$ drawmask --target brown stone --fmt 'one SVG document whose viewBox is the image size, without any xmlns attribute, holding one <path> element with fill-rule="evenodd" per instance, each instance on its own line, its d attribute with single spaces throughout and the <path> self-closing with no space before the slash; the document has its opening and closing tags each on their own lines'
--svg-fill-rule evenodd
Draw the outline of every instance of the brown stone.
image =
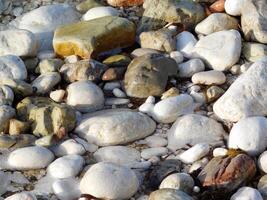
<svg viewBox="0 0 267 200">
<path fill-rule="evenodd" d="M 120 80 L 123 79 L 126 69 L 127 68 L 121 68 L 117 67 L 119 68 L 110 68 L 103 74 L 102 79 L 104 81 Z"/>
<path fill-rule="evenodd" d="M 124 7 L 137 6 L 142 5 L 144 2 L 144 0 L 107 0 L 108 4 L 113 6 L 116 7 Z"/>
<path fill-rule="evenodd" d="M 27 133 L 26 132 L 30 127 L 28 123 L 27 122 L 23 122 L 16 119 L 11 119 L 9 122 L 9 134 L 12 135 L 18 135 L 23 133 Z"/>
<path fill-rule="evenodd" d="M 208 9 L 212 12 L 224 12 L 225 8 L 224 9 L 225 0 L 219 0 L 215 2 L 209 7 L 211 9 Z"/>
</svg>

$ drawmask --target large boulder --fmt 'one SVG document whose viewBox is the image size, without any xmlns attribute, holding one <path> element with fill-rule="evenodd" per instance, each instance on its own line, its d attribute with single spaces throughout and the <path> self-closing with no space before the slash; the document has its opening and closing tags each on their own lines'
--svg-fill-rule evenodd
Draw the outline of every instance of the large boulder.
<svg viewBox="0 0 267 200">
<path fill-rule="evenodd" d="M 241 118 L 245 118 L 251 116 L 265 116 L 267 113 L 267 104 L 266 100 L 267 96 L 267 90 L 264 88 L 267 83 L 267 78 L 266 80 L 267 72 L 267 59 L 264 59 L 255 63 L 241 76 L 233 83 L 223 96 L 218 99 L 214 104 L 213 109 L 216 115 L 222 119 L 235 122 L 240 120 Z"/>
<path fill-rule="evenodd" d="M 103 52 L 117 48 L 122 48 L 130 46 L 135 42 L 135 25 L 127 19 L 113 16 L 108 16 L 90 20 L 64 26 L 57 29 L 54 36 L 53 43 L 54 49 L 57 54 L 61 56 L 77 55 L 84 58 L 96 57 L 99 53 Z"/>
<path fill-rule="evenodd" d="M 108 146 L 121 144 L 125 144 L 145 137 L 153 133 L 156 127 L 156 125 L 154 121 L 146 115 L 138 112 L 127 109 L 112 109 L 110 110 L 106 110 L 84 115 L 82 120 L 75 129 L 75 133 L 79 134 L 83 138 L 87 139 L 88 142 L 97 144 L 99 146 Z"/>
<path fill-rule="evenodd" d="M 146 54 L 148 55 L 141 56 L 134 59 L 133 60 L 128 67 L 124 79 L 124 85 L 127 95 L 131 97 L 145 98 L 149 96 L 160 96 L 165 90 L 167 83 L 168 77 L 178 75 L 178 68 L 176 63 L 173 59 L 165 57 L 164 55 L 158 54 Z"/>
</svg>

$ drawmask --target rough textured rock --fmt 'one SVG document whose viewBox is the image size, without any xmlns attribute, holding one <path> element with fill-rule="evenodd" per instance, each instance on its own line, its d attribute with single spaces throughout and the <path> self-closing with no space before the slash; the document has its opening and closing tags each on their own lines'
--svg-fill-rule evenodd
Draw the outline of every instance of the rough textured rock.
<svg viewBox="0 0 267 200">
<path fill-rule="evenodd" d="M 115 7 L 124 7 L 135 6 L 142 5 L 144 1 L 145 0 L 110 0 L 106 1 L 109 2 L 107 3 Z"/>
<path fill-rule="evenodd" d="M 228 191 L 232 191 L 236 189 L 247 182 L 252 178 L 253 178 L 256 172 L 256 166 L 253 160 L 248 156 L 244 154 L 239 154 L 233 157 L 229 156 L 225 157 L 216 157 L 212 159 L 200 173 L 198 177 L 203 186 L 212 189 L 224 189 Z"/>
<path fill-rule="evenodd" d="M 114 49 L 119 48 L 127 47 L 133 44 L 135 40 L 135 25 L 131 22 L 124 18 L 109 16 L 87 21 L 73 24 L 60 27 L 55 32 L 53 43 L 54 49 L 56 53 L 60 56 L 77 55 L 84 58 L 96 57 L 99 53 Z"/>
<path fill-rule="evenodd" d="M 60 135 L 63 134 L 63 136 L 69 131 L 70 131 L 75 127 L 76 119 L 75 111 L 67 105 L 62 105 L 55 103 L 51 100 L 47 98 L 43 97 L 27 97 L 17 104 L 17 113 L 19 117 L 22 121 L 31 121 L 31 128 L 34 135 L 40 136 L 44 136 L 52 134 L 57 134 L 61 139 Z"/>
<path fill-rule="evenodd" d="M 100 146 L 108 146 L 112 145 L 125 144 L 145 137 L 151 134 L 155 130 L 156 126 L 155 122 L 147 116 L 141 113 L 126 109 L 114 109 L 110 110 L 106 110 L 93 113 L 89 114 L 83 116 L 83 120 L 80 122 L 75 130 L 75 133 L 78 133 L 81 137 L 86 138 L 89 142 L 94 143 Z"/>
<path fill-rule="evenodd" d="M 224 138 L 226 134 L 221 124 L 220 124 L 216 121 L 210 118 L 199 115 L 193 114 L 189 114 L 178 118 L 169 131 L 167 132 L 168 136 L 168 148 L 175 150 L 185 147 L 186 147 L 187 144 L 194 145 L 200 143 L 207 143 L 212 145 L 212 143 L 217 143 Z"/>
<path fill-rule="evenodd" d="M 146 0 L 143 6 L 145 9 L 144 13 L 138 28 L 138 33 L 146 31 L 155 30 L 161 28 L 165 25 L 169 23 L 182 24 L 187 28 L 192 28 L 196 24 L 201 21 L 204 17 L 204 10 L 199 4 L 192 1 L 183 0 L 179 1 L 173 0 L 168 0 L 164 1 L 160 0 Z"/>
<path fill-rule="evenodd" d="M 266 75 L 267 77 L 267 59 L 263 60 L 255 63 L 241 76 L 233 83 L 223 96 L 218 99 L 215 103 L 213 107 L 215 114 L 219 117 L 223 119 L 235 122 L 243 118 L 251 116 L 265 116 L 267 113 L 267 104 L 265 100 L 267 97 L 267 92 L 264 86 L 267 84 Z"/>
<path fill-rule="evenodd" d="M 145 98 L 149 96 L 160 96 L 165 90 L 167 82 L 169 76 L 177 76 L 177 66 L 175 61 L 160 54 L 146 54 L 148 55 L 141 56 L 136 58 L 131 62 L 126 71 L 124 81 L 124 85 L 127 95 L 131 97 Z"/>
<path fill-rule="evenodd" d="M 7 132 L 9 124 L 9 120 L 13 117 L 14 117 L 16 113 L 15 109 L 10 106 L 5 105 L 1 105 L 3 106 L 0 106 L 0 132 Z"/>
</svg>

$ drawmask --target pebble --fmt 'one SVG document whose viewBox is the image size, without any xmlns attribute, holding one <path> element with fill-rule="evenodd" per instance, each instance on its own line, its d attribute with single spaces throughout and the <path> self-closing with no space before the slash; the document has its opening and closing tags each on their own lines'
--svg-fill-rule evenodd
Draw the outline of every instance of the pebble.
<svg viewBox="0 0 267 200">
<path fill-rule="evenodd" d="M 259 169 L 265 173 L 267 173 L 267 151 L 265 151 L 259 156 L 258 161 L 258 167 L 261 168 Z"/>
<path fill-rule="evenodd" d="M 14 99 L 14 95 L 13 91 L 10 87 L 3 85 L 1 86 L 0 87 L 0 105 L 12 105 Z"/>
<path fill-rule="evenodd" d="M 6 172 L 0 171 L 0 181 L 1 179 L 0 186 L 0 195 L 4 194 L 4 192 L 5 194 L 7 190 L 10 183 L 10 180 L 8 174 L 4 173 Z"/>
<path fill-rule="evenodd" d="M 118 16 L 119 14 L 118 10 L 115 9 L 115 8 L 107 6 L 103 6 L 101 7 L 95 7 L 90 9 L 83 15 L 82 19 L 85 21 L 86 21 L 102 17 L 109 16 Z"/>
<path fill-rule="evenodd" d="M 51 149 L 57 157 L 59 157 L 69 155 L 83 155 L 86 151 L 85 147 L 77 141 L 73 139 L 69 139 L 55 146 Z"/>
<path fill-rule="evenodd" d="M 115 81 L 113 82 L 109 82 L 105 84 L 103 89 L 106 90 L 111 90 L 111 91 L 116 88 L 120 88 L 121 86 L 121 85 L 119 81 Z"/>
<path fill-rule="evenodd" d="M 173 189 L 165 188 L 163 189 L 157 190 L 151 193 L 148 200 L 160 200 L 168 198 L 169 199 L 174 199 L 189 200 L 193 200 L 193 198 L 191 197 L 186 193 L 179 190 Z"/>
<path fill-rule="evenodd" d="M 164 147 L 153 147 L 155 148 L 150 148 L 142 150 L 141 155 L 141 157 L 148 160 L 149 159 L 153 157 L 154 156 L 163 156 L 167 154 L 168 153 L 168 149 Z"/>
<path fill-rule="evenodd" d="M 62 90 L 57 90 L 50 92 L 49 97 L 56 102 L 62 102 L 66 93 L 65 90 L 60 89 Z"/>
<path fill-rule="evenodd" d="M 225 9 L 226 13 L 228 13 L 230 15 L 235 16 L 239 16 L 241 15 L 241 11 L 244 4 L 245 0 L 235 0 L 237 1 L 226 0 L 225 3 Z"/>
<path fill-rule="evenodd" d="M 37 89 L 36 93 L 39 94 L 45 94 L 50 92 L 61 80 L 60 74 L 57 72 L 49 72 L 44 74 L 43 74 L 37 77 L 32 83 L 32 87 Z"/>
<path fill-rule="evenodd" d="M 101 162 L 94 165 L 86 172 L 81 181 L 80 186 L 81 192 L 85 194 L 89 194 L 97 198 L 110 199 L 128 199 L 134 195 L 137 191 L 139 187 L 139 181 L 134 171 L 128 168 L 119 165 L 106 162 Z"/>
<path fill-rule="evenodd" d="M 201 72 L 195 73 L 192 77 L 192 82 L 195 84 L 212 85 L 220 85 L 225 83 L 226 81 L 226 77 L 223 72 L 214 70 L 212 70 L 210 71 Z"/>
<path fill-rule="evenodd" d="M 105 100 L 105 104 L 106 106 L 111 105 L 124 105 L 130 103 L 130 100 L 125 98 L 106 98 Z"/>
<path fill-rule="evenodd" d="M 208 154 L 210 150 L 210 148 L 208 144 L 203 143 L 201 144 L 197 144 L 192 147 L 184 152 L 177 156 L 179 160 L 180 160 L 184 163 L 189 164 L 191 164 L 198 160 L 199 160 Z"/>
<path fill-rule="evenodd" d="M 48 166 L 47 170 L 48 174 L 55 178 L 64 179 L 64 178 L 75 177 L 81 171 L 85 161 L 84 161 L 83 157 L 82 157 L 78 155 L 66 155 L 68 156 L 64 156 L 57 159 Z"/>
<path fill-rule="evenodd" d="M 165 138 L 158 136 L 148 136 L 150 137 L 146 137 L 145 140 L 146 141 L 148 146 L 151 147 L 163 147 L 167 145 L 167 140 Z"/>
<path fill-rule="evenodd" d="M 263 200 L 262 196 L 261 195 L 258 190 L 255 189 L 250 187 L 241 187 L 231 198 L 230 200 L 241 200 L 239 199 L 246 200 Z"/>
<path fill-rule="evenodd" d="M 189 78 L 193 76 L 195 74 L 199 72 L 201 72 L 205 70 L 205 66 L 203 62 L 199 59 L 190 59 L 190 60 L 184 63 L 182 63 L 178 65 L 179 73 L 179 77 L 185 78 Z"/>
<path fill-rule="evenodd" d="M 177 64 L 179 64 L 183 62 L 184 61 L 184 57 L 182 53 L 178 51 L 173 51 L 171 52 L 170 53 L 170 57 L 175 60 Z"/>
<path fill-rule="evenodd" d="M 49 150 L 43 147 L 35 146 L 31 146 L 33 147 L 28 147 L 20 148 L 11 152 L 11 153 L 8 158 L 8 164 L 9 164 L 11 168 L 18 170 L 22 170 L 41 169 L 46 167 L 54 160 L 54 156 L 53 153 Z"/>
<path fill-rule="evenodd" d="M 183 173 L 175 173 L 166 177 L 161 183 L 159 187 L 159 189 L 162 189 L 167 188 L 179 190 L 185 192 L 189 194 L 192 192 L 194 185 L 194 180 L 189 174 Z"/>
<path fill-rule="evenodd" d="M 180 51 L 183 55 L 183 56 L 187 58 L 191 58 L 194 47 L 196 45 L 197 41 L 194 35 L 189 32 L 185 31 L 184 31 L 179 34 L 178 34 L 176 39 L 177 44 L 176 45 L 177 51 Z"/>
<path fill-rule="evenodd" d="M 37 200 L 37 199 L 34 194 L 33 194 L 29 192 L 20 192 L 22 193 L 17 193 L 11 196 L 10 196 L 4 200 Z"/>
<path fill-rule="evenodd" d="M 80 196 L 81 195 L 80 192 L 78 185 L 79 185 L 79 181 L 73 178 L 69 178 L 65 179 L 60 179 L 55 181 L 52 186 L 54 192 L 58 199 L 63 200 L 69 200 L 78 199 Z"/>
<path fill-rule="evenodd" d="M 224 156 L 226 156 L 228 152 L 228 150 L 224 148 L 215 148 L 213 151 L 213 157 Z"/>
<path fill-rule="evenodd" d="M 267 184 L 266 186 L 267 182 L 267 175 L 265 175 L 261 177 L 259 181 L 257 186 L 258 190 L 261 194 L 264 199 L 267 197 Z"/>
</svg>

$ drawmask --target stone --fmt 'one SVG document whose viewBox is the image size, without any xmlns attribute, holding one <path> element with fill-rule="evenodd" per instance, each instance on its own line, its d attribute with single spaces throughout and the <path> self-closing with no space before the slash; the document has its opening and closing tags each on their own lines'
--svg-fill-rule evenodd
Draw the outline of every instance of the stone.
<svg viewBox="0 0 267 200">
<path fill-rule="evenodd" d="M 98 82 L 101 80 L 101 77 L 108 67 L 105 65 L 97 61 L 90 59 L 92 60 L 83 60 L 73 63 L 68 63 L 63 65 L 60 69 L 60 73 L 63 74 L 63 77 L 67 82 L 84 81 L 86 80 Z"/>
<path fill-rule="evenodd" d="M 9 122 L 11 118 L 15 116 L 16 112 L 15 109 L 10 106 L 5 105 L 1 105 L 3 106 L 0 106 L 0 132 L 7 132 L 8 130 Z"/>
<path fill-rule="evenodd" d="M 0 34 L 0 56 L 8 55 L 25 56 L 33 56 L 37 54 L 38 45 L 34 34 L 29 31 L 25 30 L 19 30 L 13 29 L 15 30 L 10 29 L 10 30 L 1 31 Z"/>
<path fill-rule="evenodd" d="M 78 155 L 66 155 L 68 156 L 64 156 L 57 159 L 48 166 L 47 171 L 50 176 L 61 179 L 72 177 L 75 177 L 81 171 L 85 161 L 84 161 L 83 157 L 82 157 Z"/>
<path fill-rule="evenodd" d="M 38 52 L 37 57 L 39 60 L 50 59 L 56 58 L 56 54 L 55 54 L 54 50 L 42 50 Z"/>
<path fill-rule="evenodd" d="M 7 190 L 10 183 L 10 180 L 8 174 L 2 171 L 0 171 L 0 181 L 1 179 L 0 188 L 0 195 L 4 194 L 4 192 L 5 194 Z"/>
<path fill-rule="evenodd" d="M 72 130 L 75 126 L 76 120 L 76 115 L 74 110 L 70 107 L 66 105 L 62 104 L 58 104 L 54 102 L 48 98 L 44 97 L 27 97 L 18 103 L 16 109 L 17 109 L 18 119 L 31 122 L 31 129 L 33 134 L 39 136 L 45 136 L 53 134 L 57 135 L 60 138 L 65 134 Z"/>
<path fill-rule="evenodd" d="M 171 31 L 167 29 L 161 29 L 156 31 L 142 32 L 139 37 L 140 39 L 140 44 L 142 48 L 148 48 L 166 52 L 170 52 L 176 50 L 176 42 L 174 37 Z"/>
<path fill-rule="evenodd" d="M 176 62 L 170 58 L 164 56 L 159 54 L 146 54 L 148 55 L 141 56 L 134 59 L 132 61 L 128 67 L 124 79 L 124 85 L 127 96 L 132 97 L 142 98 L 146 98 L 149 96 L 160 96 L 165 90 L 167 83 L 168 77 L 177 75 L 177 69 Z"/>
<path fill-rule="evenodd" d="M 175 60 L 177 64 L 179 64 L 183 62 L 184 61 L 184 57 L 182 53 L 179 51 L 173 51 L 171 52 L 170 53 L 170 57 Z"/>
<path fill-rule="evenodd" d="M 221 31 L 210 34 L 207 36 L 201 38 L 196 44 L 193 51 L 193 57 L 202 59 L 208 64 L 209 68 L 220 71 L 226 71 L 239 61 L 240 56 L 241 52 L 241 36 L 239 32 L 235 30 L 227 30 L 225 31 Z"/>
<path fill-rule="evenodd" d="M 8 133 L 11 135 L 18 135 L 23 133 L 27 133 L 26 132 L 29 128 L 29 126 L 30 128 L 29 123 L 20 121 L 16 119 L 11 119 L 9 122 L 9 129 Z"/>
<path fill-rule="evenodd" d="M 225 9 L 226 13 L 228 13 L 230 15 L 236 16 L 240 16 L 242 11 L 242 8 L 244 4 L 247 1 L 245 0 L 235 0 L 237 1 L 226 0 L 225 3 Z"/>
<path fill-rule="evenodd" d="M 130 100 L 125 98 L 106 98 L 105 103 L 106 106 L 119 105 L 129 104 L 130 102 Z"/>
<path fill-rule="evenodd" d="M 79 123 L 74 132 L 77 133 L 81 137 L 87 139 L 88 142 L 96 144 L 99 146 L 109 146 L 114 145 L 125 144 L 136 140 L 141 139 L 153 133 L 156 127 L 155 122 L 150 118 L 144 114 L 127 109 L 112 109 L 108 110 L 100 111 L 90 114 L 84 115 L 82 121 Z"/>
<path fill-rule="evenodd" d="M 12 152 L 11 153 L 8 158 L 8 164 L 13 168 L 17 170 L 23 170 L 40 169 L 45 168 L 54 160 L 54 156 L 52 152 L 49 150 L 43 147 L 35 146 L 31 146 L 33 147 L 26 147 L 18 149 Z"/>
<path fill-rule="evenodd" d="M 258 166 L 261 171 L 265 173 L 267 173 L 267 151 L 265 151 L 259 156 L 258 161 Z"/>
<path fill-rule="evenodd" d="M 81 112 L 91 112 L 102 109 L 104 105 L 104 95 L 101 89 L 91 81 L 78 81 L 71 84 L 67 87 L 67 91 L 68 95 L 66 100 L 67 104 L 73 107 L 77 110 Z"/>
<path fill-rule="evenodd" d="M 96 151 L 97 151 L 98 147 L 98 146 L 92 143 L 88 143 L 88 142 L 78 137 L 76 137 L 74 138 L 76 142 L 82 145 L 84 149 L 88 152 L 93 153 Z"/>
<path fill-rule="evenodd" d="M 184 29 L 189 29 L 193 27 L 204 18 L 204 10 L 201 5 L 192 1 L 181 0 L 181 1 L 172 0 L 168 1 L 154 0 L 146 0 L 143 5 L 144 9 L 145 9 L 140 23 L 138 29 L 138 34 L 145 31 L 156 30 L 163 27 L 168 23 L 181 24 L 186 28 Z"/>
<path fill-rule="evenodd" d="M 258 43 L 252 43 L 246 42 L 242 44 L 244 45 L 243 46 L 242 53 L 246 59 L 247 60 L 251 62 L 256 62 L 262 59 L 267 56 L 267 45 L 262 44 Z"/>
<path fill-rule="evenodd" d="M 97 150 L 93 155 L 97 162 L 110 162 L 115 164 L 124 166 L 128 167 L 132 167 L 135 164 L 141 161 L 141 157 L 140 152 L 133 148 L 122 146 L 110 146 L 106 147 L 103 147 Z"/>
<path fill-rule="evenodd" d="M 31 145 L 33 144 L 36 138 L 32 135 L 27 134 L 13 135 L 2 134 L 1 136 L 0 134 L 0 148 L 19 148 Z"/>
<path fill-rule="evenodd" d="M 213 157 L 226 156 L 228 152 L 228 150 L 224 148 L 218 148 L 220 147 L 216 148 L 213 150 Z"/>
<path fill-rule="evenodd" d="M 179 77 L 184 78 L 190 78 L 195 74 L 199 72 L 201 72 L 205 70 L 205 64 L 199 59 L 190 59 L 189 61 L 182 63 L 181 63 L 178 65 Z"/>
<path fill-rule="evenodd" d="M 211 190 L 217 189 L 227 191 L 233 191 L 241 186 L 245 184 L 253 178 L 256 172 L 256 166 L 252 158 L 244 154 L 239 154 L 235 156 L 230 156 L 216 157 L 211 160 L 200 173 L 198 176 L 199 181 L 201 182 L 202 186 L 208 189 L 213 189 Z"/>
<path fill-rule="evenodd" d="M 56 156 L 59 157 L 65 156 L 68 155 L 83 155 L 86 151 L 85 147 L 81 144 L 75 140 L 73 139 L 69 139 L 57 145 L 51 149 Z"/>
<path fill-rule="evenodd" d="M 194 180 L 189 174 L 183 173 L 175 173 L 166 177 L 161 183 L 159 187 L 159 189 L 162 189 L 167 188 L 179 190 L 189 194 L 192 192 L 194 185 Z"/>
<path fill-rule="evenodd" d="M 77 180 L 73 178 L 68 178 L 66 179 L 60 179 L 55 181 L 52 186 L 54 194 L 61 200 L 70 200 L 77 199 L 81 196 L 80 191 L 78 186 L 79 184 L 78 180 Z"/>
<path fill-rule="evenodd" d="M 45 74 L 51 72 L 55 72 L 59 71 L 60 67 L 65 63 L 60 59 L 43 59 L 45 60 L 41 60 L 39 64 L 38 65 L 38 66 L 35 70 L 36 74 L 37 73 Z"/>
<path fill-rule="evenodd" d="M 0 105 L 12 105 L 14 98 L 14 94 L 11 88 L 5 85 L 1 85 L 0 88 Z"/>
<path fill-rule="evenodd" d="M 208 35 L 212 33 L 225 30 L 229 30 L 233 29 L 238 30 L 238 20 L 235 18 L 228 15 L 224 13 L 215 13 L 210 15 L 201 22 L 195 27 L 195 32 L 199 34 Z"/>
<path fill-rule="evenodd" d="M 208 88 L 205 94 L 208 102 L 212 102 L 216 100 L 224 94 L 226 92 L 223 89 L 217 86 L 212 86 Z"/>
<path fill-rule="evenodd" d="M 50 92 L 49 96 L 53 101 L 58 102 L 62 102 L 64 98 L 66 93 L 65 90 L 56 90 L 51 92 Z"/>
<path fill-rule="evenodd" d="M 241 199 L 248 200 L 263 200 L 263 199 L 259 191 L 253 188 L 249 187 L 241 187 L 243 188 L 239 188 L 237 192 L 233 194 L 233 195 L 230 200 L 237 200 Z"/>
<path fill-rule="evenodd" d="M 153 136 L 155 135 L 151 136 L 145 138 L 146 144 L 150 147 L 163 147 L 167 145 L 167 140 L 165 138 L 158 136 Z"/>
<path fill-rule="evenodd" d="M 53 43 L 54 49 L 56 53 L 60 56 L 78 55 L 83 58 L 89 58 L 96 57 L 100 53 L 110 50 L 118 48 L 122 48 L 130 46 L 134 43 L 135 39 L 135 27 L 133 23 L 124 18 L 117 17 L 111 16 L 99 18 L 93 20 L 81 22 L 69 25 L 63 26 L 57 29 L 54 36 Z M 112 35 L 112 37 L 109 36 Z"/>
<path fill-rule="evenodd" d="M 121 80 L 124 78 L 125 71 L 127 70 L 127 68 L 117 67 L 115 68 L 110 68 L 106 70 L 102 77 L 103 82 L 104 81 L 108 81 Z"/>
<path fill-rule="evenodd" d="M 24 63 L 18 56 L 12 55 L 7 55 L 3 56 L 0 56 L 0 78 L 2 79 L 7 78 L 14 79 L 25 80 L 27 77 L 27 71 Z"/>
<path fill-rule="evenodd" d="M 148 54 L 160 54 L 161 52 L 157 50 L 153 49 L 143 48 L 138 48 L 134 50 L 131 54 L 132 57 L 134 58 L 142 56 Z"/>
<path fill-rule="evenodd" d="M 80 186 L 81 192 L 85 194 L 89 194 L 97 198 L 106 199 L 128 199 L 136 193 L 139 187 L 139 182 L 137 177 L 134 171 L 128 168 L 119 165 L 106 162 L 101 162 L 94 165 L 86 172 L 81 181 Z"/>
<path fill-rule="evenodd" d="M 225 8 L 224 9 L 225 1 L 226 0 L 218 0 L 214 2 L 209 8 L 211 12 L 216 12 L 214 13 L 219 12 L 224 12 Z"/>
<path fill-rule="evenodd" d="M 32 83 L 32 87 L 36 89 L 36 93 L 39 94 L 46 94 L 50 92 L 61 80 L 61 77 L 59 73 L 57 72 L 47 72 L 49 73 L 42 74 L 35 79 Z"/>
<path fill-rule="evenodd" d="M 124 98 L 128 96 L 121 90 L 117 88 L 116 88 L 112 90 L 113 95 L 118 98 Z"/>
<path fill-rule="evenodd" d="M 103 64 L 105 64 L 109 66 L 110 67 L 115 67 L 113 68 L 119 67 L 117 68 L 121 67 L 125 68 L 126 67 L 130 64 L 131 60 L 128 56 L 124 55 L 114 55 L 112 56 L 111 56 L 107 58 L 103 61 Z"/>
<path fill-rule="evenodd" d="M 199 72 L 194 74 L 192 77 L 192 82 L 195 84 L 212 85 L 221 85 L 225 83 L 226 81 L 226 77 L 223 72 L 215 70 L 211 70 L 209 71 Z"/>
<path fill-rule="evenodd" d="M 85 21 L 87 21 L 103 17 L 110 16 L 119 16 L 119 12 L 115 8 L 107 6 L 97 6 L 99 7 L 95 7 L 90 9 L 83 15 L 82 19 Z"/>
<path fill-rule="evenodd" d="M 196 46 L 197 41 L 194 35 L 191 33 L 187 31 L 182 31 L 184 32 L 179 33 L 176 38 L 176 45 L 177 51 L 181 52 L 182 53 L 184 57 L 189 58 L 193 55 L 192 54 L 195 44 Z"/>
<path fill-rule="evenodd" d="M 265 116 L 267 113 L 267 105 L 263 99 L 267 98 L 267 93 L 263 86 L 267 83 L 266 77 L 267 75 L 267 59 L 265 59 L 260 61 L 253 64 L 243 75 L 236 79 L 229 89 L 225 92 L 223 96 L 218 99 L 215 103 L 213 107 L 214 112 L 219 118 L 230 121 L 234 122 L 238 121 L 243 118 L 251 116 Z"/>
<path fill-rule="evenodd" d="M 165 98 L 167 99 L 162 100 L 156 104 L 155 105 L 151 114 L 156 121 L 160 123 L 171 123 L 175 121 L 178 117 L 183 115 L 186 114 L 192 113 L 195 107 L 194 102 L 191 96 L 186 94 L 182 94 L 174 97 Z"/>
<path fill-rule="evenodd" d="M 107 1 L 109 5 L 116 7 L 125 7 L 138 6 L 143 4 L 144 0 L 109 0 Z"/>
<path fill-rule="evenodd" d="M 0 79 L 0 85 L 5 85 L 9 87 L 13 90 L 14 94 L 18 96 L 19 97 L 24 97 L 32 94 L 33 93 L 33 89 L 31 85 L 21 80 L 9 78 L 4 78 Z"/>
<path fill-rule="evenodd" d="M 116 88 L 121 88 L 121 83 L 118 81 L 114 81 L 110 82 L 107 82 L 104 86 L 103 90 L 110 91 L 111 91 Z"/>
<path fill-rule="evenodd" d="M 192 200 L 194 199 L 187 194 L 186 193 L 179 190 L 167 188 L 166 188 L 164 189 L 157 190 L 153 192 L 149 195 L 149 199 L 147 200 L 160 200 L 164 199 L 173 200 Z"/>
<path fill-rule="evenodd" d="M 22 193 L 17 193 L 12 195 L 5 199 L 6 200 L 37 200 L 37 199 L 34 194 L 33 194 L 29 192 L 20 192 Z"/>
<path fill-rule="evenodd" d="M 76 6 L 76 8 L 79 12 L 84 13 L 85 13 L 92 8 L 97 7 L 99 7 L 103 5 L 99 2 L 97 1 L 99 0 L 86 0 L 84 1 L 83 1 Z"/>
<path fill-rule="evenodd" d="M 212 145 L 213 143 L 217 143 L 221 141 L 221 139 L 225 138 L 226 134 L 221 124 L 214 120 L 210 118 L 203 116 L 195 114 L 189 114 L 178 118 L 171 128 L 167 133 L 168 137 L 168 148 L 169 148 L 174 151 L 181 148 L 186 147 L 187 144 L 194 145 L 200 143 L 206 143 Z"/>
<path fill-rule="evenodd" d="M 236 149 L 240 149 L 252 156 L 258 155 L 264 151 L 266 149 L 267 145 L 267 140 L 266 133 L 265 129 L 267 128 L 267 119 L 264 117 L 251 117 L 243 119 L 242 119 L 235 124 L 231 130 L 229 135 L 228 146 L 230 148 Z"/>
<path fill-rule="evenodd" d="M 171 87 L 171 88 L 162 94 L 161 99 L 162 100 L 166 99 L 170 97 L 174 97 L 179 95 L 179 90 L 175 87 Z"/>
<path fill-rule="evenodd" d="M 195 163 L 194 162 L 199 160 L 205 156 L 209 153 L 210 149 L 209 145 L 204 143 L 200 143 L 202 144 L 197 144 L 177 156 L 179 160 L 180 160 L 184 163 L 189 164 Z"/>
<path fill-rule="evenodd" d="M 67 24 L 73 23 L 79 21 L 79 14 L 70 6 L 66 4 L 56 4 L 52 5 L 42 6 L 27 13 L 17 18 L 9 24 L 19 29 L 22 29 L 30 31 L 35 35 L 39 44 L 39 51 L 44 50 L 52 50 L 52 42 L 54 31 L 57 27 Z"/>
<path fill-rule="evenodd" d="M 141 155 L 141 157 L 148 160 L 149 159 L 155 156 L 162 156 L 167 155 L 168 151 L 168 149 L 164 147 L 152 147 L 154 148 L 149 148 L 142 150 Z"/>
<path fill-rule="evenodd" d="M 267 180 L 267 175 L 265 175 L 261 177 L 259 181 L 257 186 L 258 190 L 261 194 L 264 199 L 266 199 L 267 195 L 267 186 L 266 188 Z"/>
</svg>

